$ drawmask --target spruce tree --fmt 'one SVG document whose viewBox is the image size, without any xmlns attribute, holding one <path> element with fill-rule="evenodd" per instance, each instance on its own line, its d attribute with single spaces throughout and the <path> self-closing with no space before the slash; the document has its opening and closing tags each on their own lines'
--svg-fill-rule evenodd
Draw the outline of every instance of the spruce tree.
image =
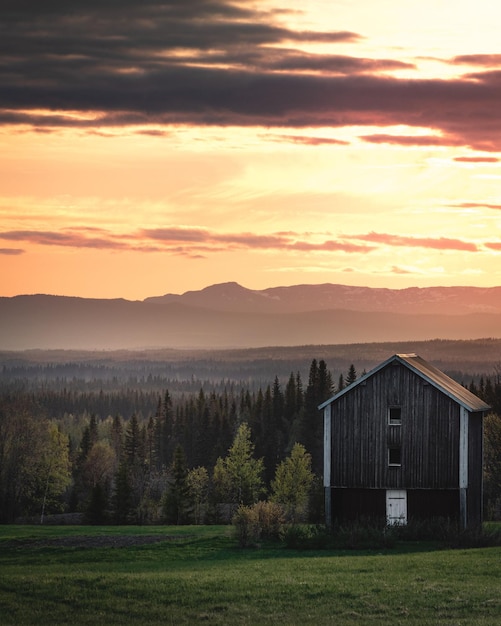
<svg viewBox="0 0 501 626">
<path fill-rule="evenodd" d="M 114 490 L 112 499 L 113 519 L 116 524 L 126 524 L 130 522 L 130 518 L 132 506 L 132 486 L 130 476 L 130 472 L 128 464 L 124 457 L 119 465 L 115 480 Z"/>
<path fill-rule="evenodd" d="M 357 373 L 355 368 L 353 364 L 351 364 L 345 380 L 345 385 L 348 386 L 356 381 L 357 377 Z"/>
<path fill-rule="evenodd" d="M 179 444 L 174 451 L 174 457 L 172 465 L 170 469 L 170 479 L 165 496 L 163 509 L 166 523 L 171 524 L 179 525 L 188 523 L 188 519 L 190 507 L 188 476 L 188 471 L 186 463 L 186 456 L 182 447 Z"/>
<path fill-rule="evenodd" d="M 140 451 L 141 453 L 141 434 L 137 416 L 134 412 L 128 423 L 125 432 L 124 451 L 126 460 L 129 466 L 134 466 L 141 462 Z"/>
<path fill-rule="evenodd" d="M 311 364 L 310 368 L 308 384 L 305 394 L 305 406 L 301 437 L 301 441 L 312 457 L 312 467 L 315 474 L 320 475 L 323 465 L 323 421 L 321 413 L 317 408 L 320 404 L 332 396 L 333 392 L 332 376 L 327 368 L 325 361 L 318 362 L 314 359 Z"/>
</svg>

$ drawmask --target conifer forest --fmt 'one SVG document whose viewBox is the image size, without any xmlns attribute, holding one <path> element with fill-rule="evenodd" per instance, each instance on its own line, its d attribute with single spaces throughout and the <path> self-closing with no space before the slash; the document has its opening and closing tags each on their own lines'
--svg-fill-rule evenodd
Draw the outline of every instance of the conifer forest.
<svg viewBox="0 0 501 626">
<path fill-rule="evenodd" d="M 87 380 L 79 377 L 76 364 L 35 378 L 32 370 L 11 370 L 0 378 L 0 522 L 64 523 L 115 524 L 186 524 L 221 523 L 228 522 L 238 506 L 269 500 L 281 503 L 293 519 L 323 522 L 322 458 L 323 422 L 317 406 L 363 374 L 353 365 L 334 376 L 323 359 L 313 359 L 303 374 L 298 370 L 262 382 L 226 379 L 207 381 L 192 378 L 163 380 L 152 375 L 121 380 L 95 375 Z M 466 385 L 493 408 L 484 423 L 484 512 L 487 519 L 501 518 L 501 374 L 473 379 Z"/>
</svg>

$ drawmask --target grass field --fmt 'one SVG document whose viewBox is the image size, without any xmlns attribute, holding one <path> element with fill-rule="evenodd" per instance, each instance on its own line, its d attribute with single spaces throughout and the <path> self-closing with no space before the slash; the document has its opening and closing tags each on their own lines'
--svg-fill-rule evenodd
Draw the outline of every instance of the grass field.
<svg viewBox="0 0 501 626">
<path fill-rule="evenodd" d="M 501 625 L 501 547 L 464 550 L 440 550 L 430 544 L 401 544 L 385 552 L 297 551 L 270 544 L 257 549 L 239 549 L 228 527 L 56 527 L 0 526 L 0 625 L 14 625 L 147 624 L 151 625 L 208 624 L 285 625 L 362 624 Z"/>
</svg>

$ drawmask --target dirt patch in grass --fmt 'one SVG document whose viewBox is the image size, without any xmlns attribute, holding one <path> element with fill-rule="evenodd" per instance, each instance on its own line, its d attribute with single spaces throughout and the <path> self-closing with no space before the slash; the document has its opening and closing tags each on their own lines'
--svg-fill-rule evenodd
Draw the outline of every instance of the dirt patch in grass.
<svg viewBox="0 0 501 626">
<path fill-rule="evenodd" d="M 118 535 L 88 536 L 82 535 L 80 536 L 72 536 L 41 539 L 16 539 L 7 541 L 1 544 L 5 547 L 26 548 L 53 547 L 76 548 L 120 548 L 138 546 L 167 541 L 178 541 L 187 537 L 182 537 L 162 535 Z"/>
</svg>

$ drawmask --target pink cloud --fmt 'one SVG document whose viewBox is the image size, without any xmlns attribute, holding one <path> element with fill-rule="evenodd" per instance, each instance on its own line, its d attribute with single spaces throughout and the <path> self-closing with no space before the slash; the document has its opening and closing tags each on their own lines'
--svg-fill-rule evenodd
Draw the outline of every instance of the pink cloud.
<svg viewBox="0 0 501 626">
<path fill-rule="evenodd" d="M 263 135 L 263 137 L 274 141 L 283 142 L 290 142 L 305 145 L 317 146 L 322 145 L 350 145 L 350 142 L 331 138 L 314 137 L 295 135 Z"/>
<path fill-rule="evenodd" d="M 290 247 L 296 250 L 307 251 L 345 252 L 355 253 L 360 252 L 368 252 L 375 249 L 375 246 L 370 246 L 357 244 L 353 244 L 340 241 L 329 240 L 321 243 L 297 242 L 293 243 Z"/>
<path fill-rule="evenodd" d="M 399 275 L 408 275 L 413 273 L 405 269 L 398 266 L 392 266 L 391 271 L 391 273 Z"/>
<path fill-rule="evenodd" d="M 377 134 L 359 136 L 360 138 L 367 142 L 379 144 L 392 144 L 406 146 L 438 146 L 463 145 L 464 142 L 450 137 L 430 135 L 423 136 L 405 135 Z"/>
<path fill-rule="evenodd" d="M 443 250 L 456 250 L 476 252 L 478 248 L 475 244 L 461 240 L 441 237 L 437 238 L 418 237 L 394 235 L 394 234 L 372 232 L 365 235 L 357 235 L 350 238 L 392 246 L 411 247 L 420 247 Z"/>
<path fill-rule="evenodd" d="M 309 233 L 277 232 L 263 235 L 246 232 L 220 233 L 201 228 L 168 227 L 164 228 L 148 229 L 118 235 L 102 229 L 82 227 L 55 231 L 7 231 L 0 234 L 0 240 L 13 241 L 24 241 L 35 245 L 121 251 L 136 251 L 146 253 L 166 253 L 198 258 L 232 249 L 258 250 L 278 250 L 286 252 L 353 253 L 367 253 L 373 251 L 379 245 L 473 252 L 478 251 L 478 245 L 463 240 L 443 237 L 417 237 L 373 232 L 334 239 L 326 239 L 313 241 Z M 2 248 L 0 254 L 21 254 L 25 250 Z M 497 243 L 485 245 L 494 250 L 499 250 Z M 396 273 L 406 272 L 396 266 L 392 269 Z"/>
<path fill-rule="evenodd" d="M 25 252 L 23 249 L 15 248 L 0 248 L 0 255 L 14 256 L 23 254 Z"/>
<path fill-rule="evenodd" d="M 454 157 L 454 161 L 458 162 L 475 163 L 496 163 L 500 161 L 500 159 L 496 157 L 486 157 L 477 156 L 473 157 Z"/>
<path fill-rule="evenodd" d="M 486 67 L 496 67 L 501 65 L 501 54 L 474 54 L 470 55 L 462 55 L 456 56 L 450 61 L 455 64 L 480 65 Z"/>
<path fill-rule="evenodd" d="M 468 202 L 462 202 L 462 203 L 447 205 L 449 206 L 461 208 L 487 208 L 497 210 L 501 210 L 501 205 L 499 204 L 480 203 Z"/>
<path fill-rule="evenodd" d="M 375 246 L 339 240 L 330 240 L 315 242 L 309 241 L 310 233 L 281 232 L 259 235 L 247 232 L 239 233 L 219 233 L 200 228 L 173 227 L 149 229 L 119 235 L 100 229 L 82 227 L 55 231 L 7 231 L 0 234 L 0 240 L 15 241 L 26 241 L 36 245 L 55 246 L 123 251 L 130 250 L 145 252 L 165 252 L 198 258 L 207 254 L 221 252 L 232 249 L 267 250 L 326 252 L 370 252 Z"/>
<path fill-rule="evenodd" d="M 124 249 L 129 246 L 116 240 L 109 234 L 103 237 L 89 237 L 68 231 L 33 231 L 23 230 L 21 231 L 11 231 L 0 233 L 0 239 L 11 241 L 28 241 L 34 244 L 53 246 L 73 247 L 80 248 L 111 249 Z"/>
</svg>

